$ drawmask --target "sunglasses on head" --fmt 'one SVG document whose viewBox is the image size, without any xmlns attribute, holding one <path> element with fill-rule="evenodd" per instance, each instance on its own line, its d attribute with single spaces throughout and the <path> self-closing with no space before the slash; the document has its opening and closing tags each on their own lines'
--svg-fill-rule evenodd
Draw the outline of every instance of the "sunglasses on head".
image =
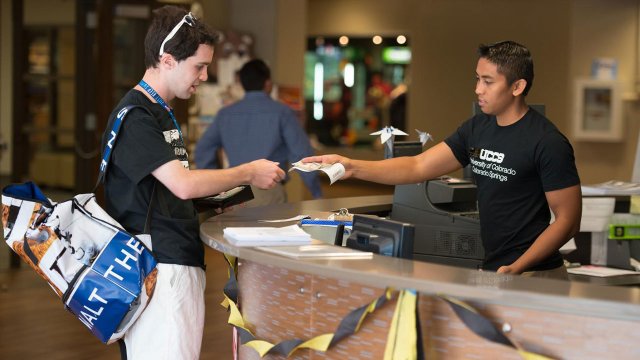
<svg viewBox="0 0 640 360">
<path fill-rule="evenodd" d="M 164 53 L 164 47 L 167 42 L 172 39 L 183 24 L 186 24 L 192 27 L 194 26 L 197 19 L 193 16 L 191 12 L 187 13 L 182 19 L 171 31 L 166 37 L 161 44 L 159 52 L 159 56 L 162 56 Z"/>
</svg>

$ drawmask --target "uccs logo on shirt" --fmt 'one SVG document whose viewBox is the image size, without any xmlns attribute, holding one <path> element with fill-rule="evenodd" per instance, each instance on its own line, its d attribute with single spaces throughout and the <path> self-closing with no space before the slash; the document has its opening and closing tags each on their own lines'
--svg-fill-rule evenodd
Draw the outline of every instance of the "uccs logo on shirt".
<svg viewBox="0 0 640 360">
<path fill-rule="evenodd" d="M 499 164 L 503 162 L 504 158 L 505 155 L 503 153 L 491 151 L 492 150 L 481 149 L 480 154 L 480 159 L 491 162 L 497 163 Z"/>
</svg>

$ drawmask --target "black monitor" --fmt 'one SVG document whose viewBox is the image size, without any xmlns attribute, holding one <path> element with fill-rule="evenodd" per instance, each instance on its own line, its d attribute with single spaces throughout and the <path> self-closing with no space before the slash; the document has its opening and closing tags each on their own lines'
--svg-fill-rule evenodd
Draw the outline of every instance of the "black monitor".
<svg viewBox="0 0 640 360">
<path fill-rule="evenodd" d="M 385 146 L 384 154 L 384 158 L 386 159 L 404 156 L 412 156 L 420 154 L 422 151 L 422 143 L 419 141 L 394 141 L 392 137 L 392 139 L 387 140 L 391 142 L 391 147 Z"/>
<path fill-rule="evenodd" d="M 410 156 L 414 156 L 419 154 L 422 152 L 423 146 L 420 141 L 394 141 L 393 146 L 393 157 Z"/>
<path fill-rule="evenodd" d="M 354 215 L 353 222 L 352 232 L 347 241 L 347 247 L 365 251 L 369 251 L 377 254 L 408 259 L 412 259 L 413 255 L 414 225 L 383 218 L 360 215 Z"/>
</svg>

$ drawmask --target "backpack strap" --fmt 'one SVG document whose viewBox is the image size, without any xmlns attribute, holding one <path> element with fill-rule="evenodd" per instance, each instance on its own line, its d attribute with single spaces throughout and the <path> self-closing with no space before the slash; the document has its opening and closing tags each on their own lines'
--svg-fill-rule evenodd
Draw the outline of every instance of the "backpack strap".
<svg viewBox="0 0 640 360">
<path fill-rule="evenodd" d="M 99 170 L 99 175 L 93 190 L 93 193 L 101 183 L 105 182 L 104 181 L 108 164 L 119 132 L 126 115 L 128 114 L 131 109 L 140 108 L 147 112 L 149 115 L 153 116 L 147 108 L 141 105 L 129 105 L 122 108 L 117 114 L 113 122 L 110 137 L 105 146 Z M 158 180 L 154 184 L 145 221 L 144 233 L 150 234 L 151 226 L 151 215 L 155 197 L 155 192 Z"/>
<path fill-rule="evenodd" d="M 148 209 L 147 214 L 145 220 L 145 225 L 143 230 L 143 234 L 151 234 L 151 230 L 152 208 L 153 204 L 154 206 L 156 188 L 158 181 L 156 180 L 153 187 Z"/>
<path fill-rule="evenodd" d="M 93 191 L 94 193 L 99 185 L 103 182 L 106 175 L 107 166 L 111 156 L 113 148 L 117 139 L 117 136 L 119 132 L 126 115 L 128 114 L 131 109 L 136 108 L 140 108 L 144 110 L 151 115 L 153 115 L 144 106 L 138 105 L 129 105 L 124 107 L 117 113 L 116 117 L 113 122 L 111 131 L 110 132 L 109 139 L 105 145 L 102 158 L 100 165 L 98 178 L 94 187 Z"/>
</svg>

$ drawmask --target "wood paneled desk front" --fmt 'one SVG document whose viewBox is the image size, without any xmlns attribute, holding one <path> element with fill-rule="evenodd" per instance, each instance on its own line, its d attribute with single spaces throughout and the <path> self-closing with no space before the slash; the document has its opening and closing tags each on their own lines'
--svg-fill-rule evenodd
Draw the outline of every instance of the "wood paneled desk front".
<svg viewBox="0 0 640 360">
<path fill-rule="evenodd" d="M 388 287 L 399 289 L 415 289 L 419 294 L 417 309 L 420 317 L 421 340 L 428 358 L 520 359 L 518 352 L 512 348 L 487 341 L 470 331 L 438 294 L 443 294 L 469 303 L 498 327 L 508 323 L 510 329 L 508 336 L 526 349 L 552 358 L 567 359 L 601 358 L 636 359 L 640 357 L 640 334 L 637 330 L 640 319 L 640 288 L 606 287 L 584 283 L 510 276 L 375 255 L 372 260 L 332 260 L 328 259 L 298 260 L 271 254 L 252 248 L 231 246 L 223 237 L 223 229 L 228 226 L 264 226 L 258 219 L 283 219 L 301 214 L 325 218 L 329 212 L 345 207 L 353 213 L 381 212 L 390 208 L 391 196 L 362 197 L 306 201 L 261 208 L 238 209 L 209 219 L 201 225 L 201 237 L 207 245 L 219 251 L 233 255 L 240 259 L 238 279 L 240 305 L 245 319 L 257 337 L 273 343 L 292 338 L 308 339 L 321 334 L 333 332 L 344 315 L 378 297 Z M 291 358 L 382 359 L 395 303 L 391 301 L 365 320 L 360 331 L 338 343 L 325 353 L 311 350 L 299 350 Z M 255 359 L 260 358 L 253 349 L 240 346 L 241 359 Z"/>
</svg>

